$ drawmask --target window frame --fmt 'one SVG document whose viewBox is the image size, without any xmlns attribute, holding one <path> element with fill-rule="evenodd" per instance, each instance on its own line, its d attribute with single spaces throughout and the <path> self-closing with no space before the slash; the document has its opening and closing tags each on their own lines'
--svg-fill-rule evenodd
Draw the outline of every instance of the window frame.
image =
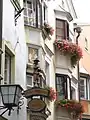
<svg viewBox="0 0 90 120">
<path fill-rule="evenodd" d="M 65 20 L 61 20 L 63 19 L 56 18 L 56 39 L 58 39 L 57 36 L 60 37 L 65 37 L 63 38 L 58 38 L 62 40 L 63 39 L 68 39 L 69 41 L 69 25 L 67 21 Z M 63 36 L 59 36 L 57 33 L 57 29 L 61 29 L 59 30 L 63 29 L 64 33 L 64 35 Z M 63 23 L 63 28 L 60 28 L 60 26 L 57 27 L 57 21 L 59 21 Z"/>
<path fill-rule="evenodd" d="M 84 88 L 84 97 L 81 97 L 80 95 L 80 99 L 87 100 L 88 100 L 89 96 L 88 95 L 88 88 L 87 84 L 88 80 L 87 77 L 84 77 L 80 76 L 80 80 L 83 80 L 84 82 L 84 86 L 83 84 Z M 80 93 L 81 95 L 81 91 L 80 89 Z"/>
<path fill-rule="evenodd" d="M 56 92 L 57 90 L 57 78 L 60 77 L 67 79 L 64 81 L 66 82 L 63 87 L 64 94 L 63 92 L 64 96 L 63 100 L 64 99 L 68 99 L 69 95 L 68 97 L 69 94 L 67 93 L 69 92 L 68 89 L 68 79 L 69 77 L 69 82 L 70 94 L 70 100 L 71 98 L 71 80 L 69 76 L 68 75 L 56 73 L 55 77 L 56 81 Z M 59 86 L 60 86 L 60 85 L 59 84 Z M 58 99 L 58 98 L 57 97 L 57 99 Z"/>
<path fill-rule="evenodd" d="M 2 66 L 3 70 L 2 68 L 3 81 L 1 81 L 1 84 L 4 84 L 4 76 L 5 78 L 4 74 L 5 62 L 5 52 L 9 54 L 11 57 L 11 82 L 10 80 L 11 83 L 9 84 L 14 84 L 15 82 L 15 52 L 11 46 L 11 44 L 8 40 L 8 42 L 4 40 L 2 46 L 4 53 L 3 51 L 2 58 Z"/>
<path fill-rule="evenodd" d="M 32 18 L 28 15 L 25 15 L 24 13 L 24 24 L 29 26 L 37 28 L 41 28 L 42 26 L 42 2 L 41 4 L 39 0 L 36 0 L 36 4 L 35 2 L 34 4 L 32 0 L 31 1 L 33 5 L 32 6 L 36 5 L 35 6 L 35 13 L 34 11 L 35 15 L 35 16 L 32 17 Z M 24 5 L 24 9 L 25 8 L 27 13 L 29 12 L 26 10 L 30 8 L 27 7 L 28 5 L 28 0 L 24 0 L 24 2 L 26 5 L 26 8 Z M 31 20 L 31 23 L 30 25 L 30 22 L 29 20 L 32 19 L 33 20 L 34 17 L 35 21 L 33 23 Z M 28 18 L 27 23 L 25 23 L 25 17 Z M 34 10 L 34 8 L 32 8 L 32 13 Z M 32 23 L 33 25 L 32 24 L 31 26 Z"/>
<path fill-rule="evenodd" d="M 9 60 L 8 62 L 9 62 L 9 65 L 8 68 L 7 68 L 8 70 L 6 70 L 4 65 L 4 84 L 11 84 L 11 55 L 7 51 L 5 51 L 5 61 L 6 61 L 6 57 L 8 57 L 8 60 Z M 10 76 L 6 76 L 7 77 L 8 77 L 7 80 L 5 81 L 5 71 L 7 71 L 7 74 Z M 9 72 L 9 75 L 8 72 Z M 7 65 L 5 64 L 5 65 Z M 5 83 L 6 82 L 6 83 Z"/>
<path fill-rule="evenodd" d="M 27 72 L 26 75 L 26 85 L 27 89 L 32 88 L 33 87 L 33 74 Z M 32 85 L 27 84 L 27 76 L 28 76 L 32 77 Z"/>
</svg>

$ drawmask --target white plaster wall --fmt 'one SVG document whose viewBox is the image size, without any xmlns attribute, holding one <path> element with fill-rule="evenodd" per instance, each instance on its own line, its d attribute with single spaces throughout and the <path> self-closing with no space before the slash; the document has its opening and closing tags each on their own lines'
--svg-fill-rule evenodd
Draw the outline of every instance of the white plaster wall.
<svg viewBox="0 0 90 120">
<path fill-rule="evenodd" d="M 14 8 L 10 1 L 11 0 L 3 0 L 3 40 L 10 41 L 11 44 L 13 49 L 15 52 L 15 83 L 18 84 L 20 84 L 25 90 L 26 80 L 26 45 L 25 38 L 24 27 L 23 16 L 19 17 L 17 22 L 17 26 L 15 26 L 14 19 Z M 12 113 L 10 117 L 6 115 L 8 114 L 7 113 L 3 116 L 9 119 L 7 120 L 24 120 L 28 119 L 26 117 L 26 100 L 24 100 L 24 104 L 22 108 L 19 113 L 20 114 L 17 114 L 17 110 L 12 111 Z M 15 50 L 15 46 L 17 42 L 18 39 L 19 42 L 16 47 L 16 48 Z M 20 3 L 21 1 L 21 6 L 23 6 L 23 1 L 21 0 Z"/>
</svg>

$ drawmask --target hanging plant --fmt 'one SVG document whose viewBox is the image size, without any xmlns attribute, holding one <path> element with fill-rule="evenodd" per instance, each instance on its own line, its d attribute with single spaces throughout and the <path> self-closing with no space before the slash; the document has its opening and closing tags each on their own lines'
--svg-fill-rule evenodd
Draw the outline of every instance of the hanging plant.
<svg viewBox="0 0 90 120">
<path fill-rule="evenodd" d="M 65 99 L 63 100 L 55 101 L 55 105 L 57 109 L 58 107 L 60 110 L 61 107 L 65 107 L 64 108 L 69 110 L 71 112 L 77 117 L 81 117 L 81 115 L 84 111 L 82 104 L 80 102 L 73 100 L 69 100 Z"/>
<path fill-rule="evenodd" d="M 56 92 L 52 87 L 46 86 L 45 85 L 45 90 L 46 88 L 49 92 L 48 98 L 51 102 L 55 100 L 56 100 Z"/>
<path fill-rule="evenodd" d="M 54 32 L 54 30 L 50 25 L 45 22 L 44 25 L 44 29 L 47 33 L 47 34 L 52 36 Z"/>
<path fill-rule="evenodd" d="M 65 55 L 71 56 L 70 57 L 71 61 L 71 65 L 74 66 L 76 65 L 78 61 L 82 58 L 83 54 L 82 53 L 82 48 L 81 50 L 80 46 L 77 45 L 77 44 L 69 42 L 66 40 L 61 40 L 63 41 L 59 40 L 57 41 L 56 39 L 54 43 L 54 44 L 56 48 L 60 50 L 60 52 L 64 54 Z"/>
</svg>

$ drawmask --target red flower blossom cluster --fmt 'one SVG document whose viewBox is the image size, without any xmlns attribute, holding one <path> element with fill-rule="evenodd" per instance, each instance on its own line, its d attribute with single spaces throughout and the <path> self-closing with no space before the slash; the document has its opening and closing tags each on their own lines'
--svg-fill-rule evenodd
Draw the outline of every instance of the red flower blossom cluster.
<svg viewBox="0 0 90 120">
<path fill-rule="evenodd" d="M 54 30 L 49 24 L 45 23 L 44 24 L 44 28 L 48 35 L 49 34 L 52 36 L 54 32 Z"/>
<path fill-rule="evenodd" d="M 72 112 L 74 112 L 76 116 L 81 116 L 81 115 L 84 111 L 82 104 L 80 102 L 73 100 L 69 100 L 65 99 L 63 100 L 55 101 L 55 104 L 57 108 L 64 107 Z"/>
<path fill-rule="evenodd" d="M 51 87 L 50 86 L 49 95 L 49 99 L 52 101 L 56 100 L 56 91 Z"/>
<path fill-rule="evenodd" d="M 57 47 L 60 51 L 60 52 L 66 55 L 69 55 L 71 58 L 71 62 L 73 66 L 77 64 L 77 60 L 78 61 L 82 58 L 83 54 L 82 55 L 82 50 L 78 45 L 74 43 L 68 42 L 68 40 L 61 40 L 63 41 L 57 40 L 59 41 L 56 40 L 54 44 L 56 48 Z"/>
<path fill-rule="evenodd" d="M 48 98 L 51 102 L 52 101 L 56 100 L 56 95 L 57 97 L 56 91 L 51 87 L 47 86 L 45 87 L 49 92 Z"/>
</svg>

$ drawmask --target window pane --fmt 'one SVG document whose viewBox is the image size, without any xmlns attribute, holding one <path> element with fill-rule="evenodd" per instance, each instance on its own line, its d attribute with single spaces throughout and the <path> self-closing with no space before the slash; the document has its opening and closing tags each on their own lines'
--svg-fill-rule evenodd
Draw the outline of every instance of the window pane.
<svg viewBox="0 0 90 120">
<path fill-rule="evenodd" d="M 27 75 L 26 81 L 27 79 L 27 85 L 32 86 L 33 84 L 33 80 L 32 75 Z"/>
<path fill-rule="evenodd" d="M 56 28 L 56 34 L 60 36 L 64 36 L 64 29 L 60 29 Z"/>
<path fill-rule="evenodd" d="M 85 93 L 86 91 L 85 92 L 86 86 L 85 82 L 87 81 L 81 78 L 80 81 L 80 97 L 85 99 Z"/>
<path fill-rule="evenodd" d="M 45 64 L 45 68 L 46 78 L 46 82 L 48 86 L 50 83 L 50 73 L 49 68 L 49 64 L 46 60 Z"/>
<path fill-rule="evenodd" d="M 66 98 L 67 94 L 66 96 L 67 92 L 67 88 L 66 86 L 67 84 L 66 85 L 67 80 L 66 77 L 62 76 L 56 76 L 56 83 L 57 93 L 57 97 L 58 99 L 62 99 Z"/>
<path fill-rule="evenodd" d="M 56 20 L 56 27 L 59 28 L 64 28 L 64 21 Z"/>
<path fill-rule="evenodd" d="M 24 8 L 24 15 L 27 16 L 27 10 L 28 9 Z"/>
<path fill-rule="evenodd" d="M 56 39 L 64 39 L 65 37 L 65 21 L 57 20 L 56 18 Z"/>
<path fill-rule="evenodd" d="M 29 63 L 33 63 L 33 60 L 38 57 L 38 49 L 32 48 L 29 47 L 28 50 L 28 61 Z"/>
<path fill-rule="evenodd" d="M 5 54 L 5 62 L 4 75 L 4 84 L 9 84 L 11 80 L 11 57 L 7 54 Z"/>
</svg>

